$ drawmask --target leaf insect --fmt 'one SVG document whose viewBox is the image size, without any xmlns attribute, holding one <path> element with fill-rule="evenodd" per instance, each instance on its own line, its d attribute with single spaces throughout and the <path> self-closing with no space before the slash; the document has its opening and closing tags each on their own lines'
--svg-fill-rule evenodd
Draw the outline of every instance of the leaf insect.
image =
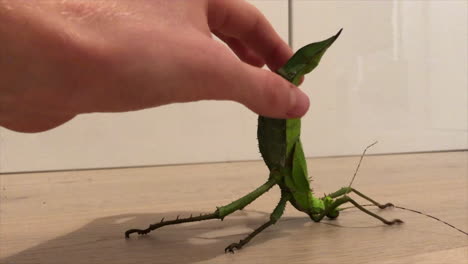
<svg viewBox="0 0 468 264">
<path fill-rule="evenodd" d="M 394 206 L 390 203 L 381 204 L 353 188 L 349 185 L 322 197 L 315 197 L 310 186 L 305 158 L 300 138 L 301 119 L 276 119 L 263 116 L 259 116 L 257 134 L 259 146 L 262 157 L 270 172 L 268 180 L 256 189 L 242 197 L 226 205 L 218 207 L 213 213 L 172 220 L 168 220 L 153 224 L 145 229 L 131 229 L 125 232 L 125 237 L 129 238 L 130 234 L 135 233 L 142 235 L 164 226 L 213 219 L 223 219 L 234 212 L 245 207 L 276 185 L 281 189 L 281 196 L 278 203 L 272 212 L 269 220 L 257 228 L 243 239 L 236 243 L 232 243 L 225 248 L 225 252 L 233 252 L 243 247 L 253 238 L 261 232 L 278 221 L 281 217 L 288 202 L 296 209 L 306 214 L 315 222 L 319 222 L 324 218 L 334 219 L 338 217 L 341 210 L 339 206 L 349 203 L 363 212 L 379 220 L 387 225 L 399 224 L 404 222 L 398 219 L 388 220 L 370 211 L 358 203 L 347 195 L 350 193 L 354 193 L 381 209 Z M 343 30 L 340 30 L 337 34 L 325 40 L 307 45 L 298 50 L 277 72 L 281 76 L 295 85 L 299 84 L 303 76 L 317 67 L 323 55 L 339 36 Z"/>
</svg>

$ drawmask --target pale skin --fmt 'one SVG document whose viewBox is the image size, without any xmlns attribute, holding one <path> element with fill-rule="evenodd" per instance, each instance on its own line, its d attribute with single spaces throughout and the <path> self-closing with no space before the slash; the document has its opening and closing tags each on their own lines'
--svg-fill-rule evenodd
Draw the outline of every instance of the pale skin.
<svg viewBox="0 0 468 264">
<path fill-rule="evenodd" d="M 177 102 L 186 102 L 202 100 L 230 100 L 238 102 L 260 115 L 277 118 L 299 118 L 307 112 L 309 105 L 308 97 L 295 86 L 269 70 L 261 69 L 264 64 L 274 71 L 284 64 L 292 55 L 292 51 L 278 35 L 264 16 L 252 5 L 242 0 L 139 0 L 135 1 L 119 0 L 92 1 L 84 0 L 40 0 L 34 1 L 0 0 L 0 86 L 0 126 L 19 132 L 39 132 L 54 128 L 72 119 L 79 114 L 98 112 L 124 112 L 144 109 Z M 211 36 L 215 35 L 226 43 L 228 47 Z"/>
</svg>

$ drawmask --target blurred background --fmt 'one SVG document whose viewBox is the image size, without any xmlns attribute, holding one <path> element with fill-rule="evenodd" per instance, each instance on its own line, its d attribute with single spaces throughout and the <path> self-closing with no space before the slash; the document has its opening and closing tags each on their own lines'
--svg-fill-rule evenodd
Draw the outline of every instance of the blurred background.
<svg viewBox="0 0 468 264">
<path fill-rule="evenodd" d="M 343 34 L 325 55 L 320 66 L 308 76 L 301 87 L 311 98 L 311 109 L 303 119 L 302 139 L 307 157 L 352 155 L 361 153 L 364 147 L 378 139 L 379 143 L 370 153 L 396 153 L 468 149 L 468 73 L 467 42 L 468 0 L 384 0 L 380 1 L 342 0 L 251 0 L 262 11 L 286 41 L 290 32 L 294 51 L 306 44 L 328 38 L 344 27 Z M 23 134 L 0 128 L 0 173 L 54 170 L 83 169 L 247 160 L 261 160 L 256 141 L 257 116 L 238 103 L 206 101 L 186 104 L 174 104 L 153 109 L 121 114 L 94 114 L 82 115 L 64 125 L 45 133 Z"/>
</svg>

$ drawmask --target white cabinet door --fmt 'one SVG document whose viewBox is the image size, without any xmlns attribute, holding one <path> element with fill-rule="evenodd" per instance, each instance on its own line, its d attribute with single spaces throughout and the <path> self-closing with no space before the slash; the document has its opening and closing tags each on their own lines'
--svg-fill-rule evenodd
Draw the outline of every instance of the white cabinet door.
<svg viewBox="0 0 468 264">
<path fill-rule="evenodd" d="M 307 156 L 315 156 L 358 154 L 367 145 L 378 139 L 379 143 L 370 152 L 380 153 L 450 150 L 468 148 L 467 117 L 467 71 L 467 37 L 468 1 L 396 0 L 391 1 L 329 0 L 294 0 L 294 45 L 296 49 L 312 41 L 325 39 L 344 27 L 343 33 L 325 55 L 320 66 L 308 76 L 302 88 L 311 96 L 311 107 L 309 113 L 303 120 L 302 136 Z"/>
<path fill-rule="evenodd" d="M 206 101 L 194 103 L 170 105 L 142 111 L 122 114 L 94 114 L 82 115 L 62 126 L 47 132 L 35 134 L 21 134 L 0 128 L 0 172 L 9 172 L 114 167 L 203 162 L 260 159 L 256 141 L 257 116 L 238 103 Z M 283 38 L 287 40 L 287 0 L 260 1 L 251 1 L 263 12 Z"/>
</svg>

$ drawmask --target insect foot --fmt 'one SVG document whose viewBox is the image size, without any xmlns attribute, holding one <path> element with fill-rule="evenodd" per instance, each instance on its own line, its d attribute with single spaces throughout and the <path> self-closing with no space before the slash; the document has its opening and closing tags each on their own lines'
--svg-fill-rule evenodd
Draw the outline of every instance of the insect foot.
<svg viewBox="0 0 468 264">
<path fill-rule="evenodd" d="M 385 222 L 385 224 L 390 225 L 399 224 L 403 224 L 404 222 L 402 220 L 398 219 L 394 219 L 391 221 Z"/>
<path fill-rule="evenodd" d="M 239 250 L 240 249 L 241 249 L 243 245 L 242 241 L 241 239 L 240 243 L 233 243 L 229 245 L 229 246 L 225 248 L 225 253 L 229 253 L 228 252 L 233 254 L 234 252 L 235 254 L 235 249 Z"/>
<path fill-rule="evenodd" d="M 395 207 L 394 204 L 390 203 L 385 203 L 387 204 L 377 206 L 381 209 L 384 209 L 388 207 Z"/>
<path fill-rule="evenodd" d="M 125 233 L 125 237 L 126 239 L 130 238 L 130 234 L 135 233 L 137 233 L 139 235 L 144 235 L 148 234 L 151 230 L 151 226 L 147 229 L 143 229 L 145 230 L 139 229 L 131 229 L 126 231 Z"/>
</svg>

